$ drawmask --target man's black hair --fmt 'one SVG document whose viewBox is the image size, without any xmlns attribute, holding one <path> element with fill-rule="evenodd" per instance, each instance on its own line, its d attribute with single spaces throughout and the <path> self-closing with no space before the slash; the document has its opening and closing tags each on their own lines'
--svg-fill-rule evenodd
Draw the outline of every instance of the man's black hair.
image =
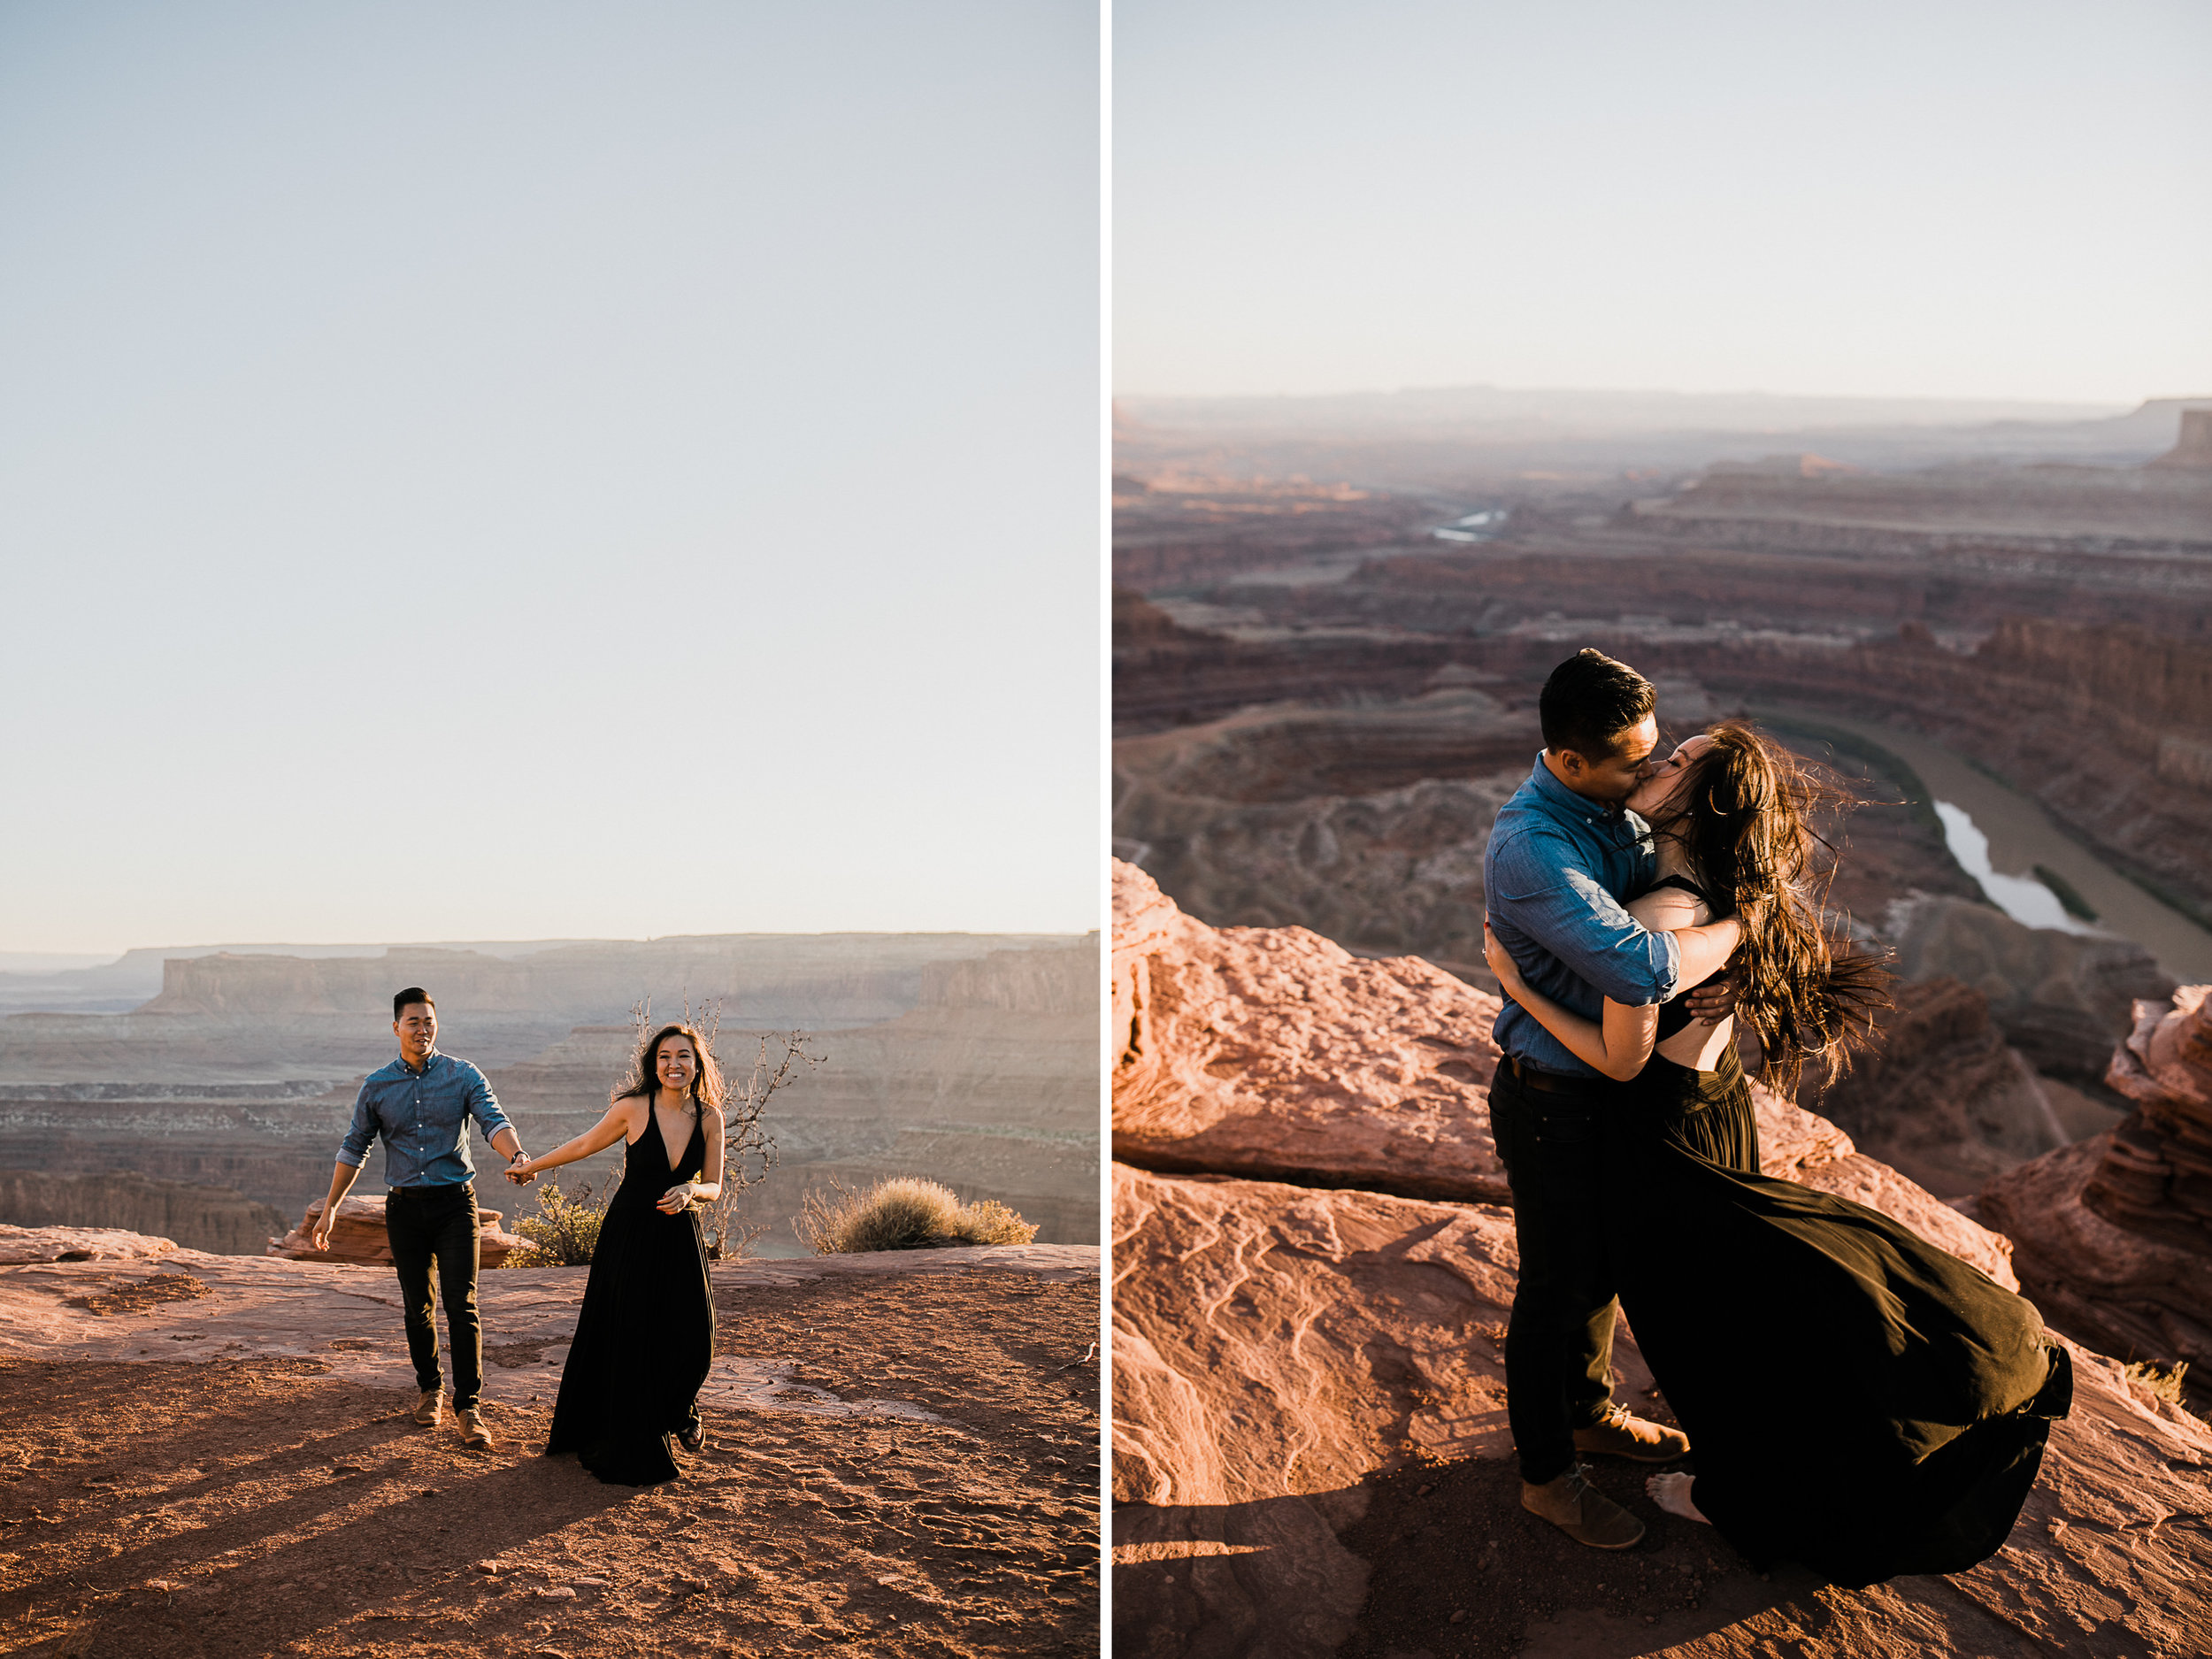
<svg viewBox="0 0 2212 1659">
<path fill-rule="evenodd" d="M 427 992 L 421 987 L 410 987 L 395 994 L 393 1004 L 395 1024 L 403 1018 L 403 1009 L 411 1004 L 420 1003 L 434 1010 L 434 1002 Z"/>
<path fill-rule="evenodd" d="M 1589 647 L 1555 668 L 1540 695 L 1540 723 L 1545 744 L 1554 753 L 1571 751 L 1594 762 L 1613 755 L 1620 734 L 1654 712 L 1656 696 L 1652 684 L 1633 669 Z"/>
</svg>

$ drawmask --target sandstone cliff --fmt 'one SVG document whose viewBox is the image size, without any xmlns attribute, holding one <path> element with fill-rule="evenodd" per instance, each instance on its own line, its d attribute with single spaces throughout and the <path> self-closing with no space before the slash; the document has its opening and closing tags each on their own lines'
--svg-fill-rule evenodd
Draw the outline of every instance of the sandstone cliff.
<svg viewBox="0 0 2212 1659">
<path fill-rule="evenodd" d="M 129 1171 L 97 1175 L 58 1175 L 38 1171 L 0 1170 L 0 1222 L 28 1227 L 86 1227 L 165 1236 L 185 1248 L 222 1254 L 260 1254 L 271 1233 L 286 1226 L 284 1213 L 269 1205 L 251 1202 L 232 1189 L 155 1179 Z"/>
<path fill-rule="evenodd" d="M 1518 1258 L 1486 1114 L 1494 999 L 1418 961 L 1361 961 L 1304 929 L 1211 929 L 1181 913 L 1141 871 L 1116 867 L 1114 1272 L 1117 1650 L 1149 1655 L 1378 1653 L 1405 1640 L 1369 1592 L 1415 1544 L 1444 1583 L 1392 1586 L 1438 1606 L 1431 1641 L 1455 1646 L 1443 1610 L 1477 1607 L 1515 1646 L 1534 1633 L 1532 1573 L 1549 1574 L 1601 1622 L 1610 1594 L 1584 1559 L 1554 1569 L 1543 1551 L 1577 1548 L 1544 1533 L 1482 1470 L 1505 1469 L 1502 1342 Z M 2101 1540 L 2135 1517 L 2211 1510 L 2212 1432 L 2131 1385 L 2114 1363 L 2079 1352 L 2083 1389 L 2021 1534 L 2024 1546 L 1955 1580 L 1901 1581 L 1855 1597 L 1781 1577 L 1769 1584 L 1715 1561 L 1708 1540 L 1651 1512 L 1650 1563 L 1621 1562 L 1632 1586 L 1693 1574 L 1687 1619 L 1647 1599 L 1636 1647 L 1606 1636 L 1588 1652 L 1756 1653 L 1815 1608 L 1829 1652 L 2028 1655 L 2112 1617 L 2133 1634 L 2212 1636 L 2212 1601 L 2195 1580 L 2212 1563 L 2212 1539 L 2180 1532 L 2121 1563 Z M 1758 1108 L 1766 1168 L 1881 1208 L 2009 1284 L 2008 1244 L 1854 1148 L 1833 1125 L 1762 1092 Z M 1620 1392 L 1661 1411 L 1630 1332 L 1616 1356 Z M 1437 1513 L 1421 1503 L 1437 1482 L 1484 1502 Z M 2111 1614 L 2108 1585 L 2146 1612 Z"/>
<path fill-rule="evenodd" d="M 1976 1206 L 1978 1213 L 2017 1240 L 2022 1278 L 2060 1327 L 2108 1351 L 2134 1359 L 2188 1363 L 2195 1399 L 2212 1399 L 2212 1010 L 2207 1007 L 2208 986 L 2183 987 L 2168 1003 L 2138 1002 L 2132 1028 L 2113 1053 L 2109 1081 L 2138 1107 L 2116 1129 L 2000 1176 L 1983 1189 Z"/>
</svg>

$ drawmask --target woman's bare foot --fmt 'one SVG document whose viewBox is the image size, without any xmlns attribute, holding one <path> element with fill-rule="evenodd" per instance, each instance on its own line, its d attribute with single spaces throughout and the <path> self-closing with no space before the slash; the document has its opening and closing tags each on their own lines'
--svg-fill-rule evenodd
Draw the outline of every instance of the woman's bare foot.
<svg viewBox="0 0 2212 1659">
<path fill-rule="evenodd" d="M 1708 1518 L 1696 1507 L 1690 1497 L 1694 1477 L 1680 1472 L 1654 1474 L 1647 1479 L 1647 1489 L 1653 1501 L 1662 1509 L 1670 1513 L 1694 1522 L 1709 1525 Z"/>
</svg>

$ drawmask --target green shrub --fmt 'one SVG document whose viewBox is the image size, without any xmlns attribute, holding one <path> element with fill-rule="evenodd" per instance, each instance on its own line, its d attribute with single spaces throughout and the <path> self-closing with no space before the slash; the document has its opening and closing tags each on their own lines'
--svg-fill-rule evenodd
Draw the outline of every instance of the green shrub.
<svg viewBox="0 0 2212 1659">
<path fill-rule="evenodd" d="M 1039 1229 L 997 1200 L 983 1200 L 964 1206 L 943 1184 L 918 1177 L 900 1176 L 883 1179 L 864 1191 L 851 1191 L 833 1181 L 828 1192 L 810 1190 L 793 1225 L 804 1243 L 819 1255 L 987 1244 L 1027 1243 Z"/>
<path fill-rule="evenodd" d="M 518 1218 L 514 1229 L 527 1243 L 507 1256 L 507 1266 L 589 1265 L 610 1197 L 595 1198 L 590 1184 L 580 1185 L 573 1199 L 564 1194 L 555 1180 L 546 1178 L 538 1191 L 539 1214 Z"/>
</svg>

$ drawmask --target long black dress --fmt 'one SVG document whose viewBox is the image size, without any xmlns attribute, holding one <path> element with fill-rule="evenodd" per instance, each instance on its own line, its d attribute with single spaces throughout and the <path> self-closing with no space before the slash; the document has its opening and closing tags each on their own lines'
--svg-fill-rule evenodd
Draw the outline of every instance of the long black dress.
<svg viewBox="0 0 2212 1659">
<path fill-rule="evenodd" d="M 1694 1502 L 1734 1548 L 1757 1565 L 1793 1558 L 1834 1583 L 1857 1587 L 1899 1574 L 1962 1571 L 2001 1548 L 2038 1472 L 2050 1424 L 2070 1408 L 2071 1365 L 2030 1303 L 1876 1210 L 1758 1171 L 1757 1129 L 1749 1090 L 1732 1051 L 1711 1071 L 1693 1071 L 1655 1056 L 1639 1077 L 1609 1093 L 1601 1141 L 1609 1232 L 1622 1303 L 1655 1379 L 1693 1443 Z"/>
<path fill-rule="evenodd" d="M 546 1448 L 549 1455 L 574 1450 L 586 1468 L 611 1485 L 647 1486 L 679 1478 L 667 1438 L 696 1422 L 695 1402 L 710 1367 L 715 1327 L 702 1225 L 695 1210 L 670 1216 L 655 1207 L 668 1188 L 704 1164 L 703 1126 L 696 1118 L 681 1158 L 670 1163 L 657 1110 L 648 1104 L 649 1128 L 626 1149 L 624 1176 L 603 1217 Z"/>
</svg>

